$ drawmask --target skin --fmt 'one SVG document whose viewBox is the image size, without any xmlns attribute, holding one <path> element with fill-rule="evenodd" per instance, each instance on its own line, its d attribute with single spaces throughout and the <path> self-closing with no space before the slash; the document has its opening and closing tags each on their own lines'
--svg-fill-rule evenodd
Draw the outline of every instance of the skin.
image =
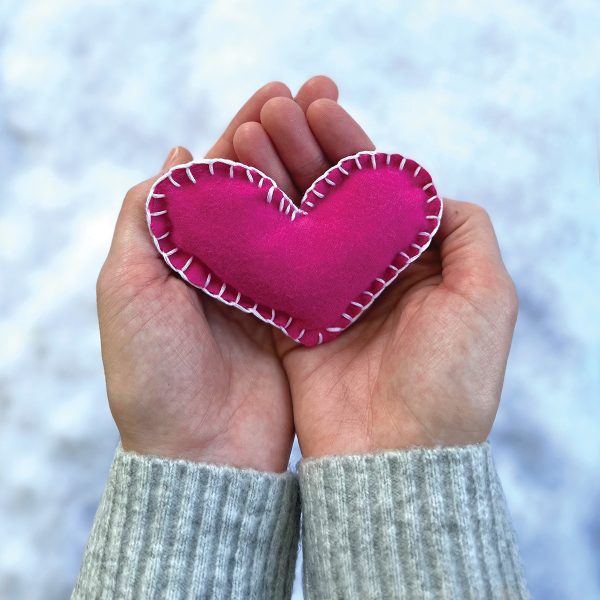
<svg viewBox="0 0 600 600">
<path fill-rule="evenodd" d="M 271 329 L 253 317 L 214 302 L 176 277 L 157 254 L 148 234 L 145 218 L 145 200 L 152 182 L 158 174 L 128 191 L 119 215 L 109 253 L 98 278 L 97 295 L 102 351 L 109 403 L 125 449 L 150 454 L 278 472 L 287 469 L 294 431 L 289 385 L 275 349 Z M 299 107 L 310 105 L 317 98 L 337 98 L 337 88 L 329 78 L 319 77 L 308 80 L 294 100 L 288 87 L 278 82 L 268 84 L 256 92 L 234 118 L 208 155 L 239 160 L 233 144 L 235 132 L 245 123 L 257 120 L 265 103 L 275 97 L 285 97 Z M 176 148 L 168 158 L 161 173 L 174 165 L 192 160 L 192 155 L 186 149 Z"/>
<path fill-rule="evenodd" d="M 494 231 L 488 215 L 480 206 L 446 199 L 443 219 L 434 244 L 387 290 L 361 319 L 336 340 L 308 350 L 273 329 L 276 348 L 286 371 L 292 395 L 295 427 L 304 457 L 360 453 L 417 446 L 458 445 L 481 442 L 489 435 L 498 407 L 517 311 L 517 298 L 514 286 L 503 264 Z M 261 126 L 243 127 L 241 138 L 237 131 L 234 140 L 238 154 L 271 176 L 286 168 L 291 181 L 286 189 L 295 200 L 326 169 L 345 156 L 375 147 L 366 134 L 339 104 L 326 99 L 315 100 L 305 112 L 287 98 L 274 98 L 265 103 L 261 111 Z M 280 159 L 268 160 L 276 154 Z"/>
<path fill-rule="evenodd" d="M 151 245 L 144 218 L 144 201 L 153 178 L 131 189 L 124 202 L 109 255 L 98 280 L 98 307 L 109 402 L 126 450 L 271 471 L 285 471 L 295 429 L 305 458 L 422 446 L 466 444 L 486 440 L 497 410 L 517 309 L 515 288 L 503 264 L 489 216 L 477 205 L 447 200 L 441 226 L 433 246 L 392 285 L 357 323 L 333 342 L 307 350 L 251 316 L 208 299 L 173 275 Z M 255 166 L 275 179 L 295 201 L 316 177 L 342 157 L 374 146 L 360 126 L 337 104 L 337 89 L 330 79 L 321 77 L 307 81 L 294 99 L 282 83 L 266 85 L 243 107 L 207 156 L 230 158 Z M 190 153 L 179 148 L 163 168 L 192 159 Z"/>
</svg>

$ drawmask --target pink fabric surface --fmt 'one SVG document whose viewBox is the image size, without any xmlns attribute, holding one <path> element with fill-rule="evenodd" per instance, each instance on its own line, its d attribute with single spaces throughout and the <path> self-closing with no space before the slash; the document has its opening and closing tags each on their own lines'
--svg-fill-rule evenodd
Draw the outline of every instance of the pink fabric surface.
<svg viewBox="0 0 600 600">
<path fill-rule="evenodd" d="M 427 247 L 439 224 L 443 207 L 428 172 L 413 161 L 396 154 L 364 152 L 344 159 L 318 179 L 309 189 L 298 207 L 264 174 L 251 167 L 218 159 L 197 161 L 176 167 L 155 182 L 147 201 L 148 224 L 156 245 L 168 264 L 188 282 L 222 301 L 247 311 L 277 327 L 304 346 L 311 346 L 333 339 L 360 317 L 387 285 Z"/>
</svg>

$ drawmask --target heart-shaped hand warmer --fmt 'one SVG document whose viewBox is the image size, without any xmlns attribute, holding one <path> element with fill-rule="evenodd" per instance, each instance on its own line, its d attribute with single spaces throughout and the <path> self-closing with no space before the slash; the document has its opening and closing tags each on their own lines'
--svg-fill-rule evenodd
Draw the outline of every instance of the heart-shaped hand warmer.
<svg viewBox="0 0 600 600">
<path fill-rule="evenodd" d="M 440 223 L 442 212 L 442 202 L 427 171 L 413 161 L 400 155 L 375 152 L 361 152 L 342 160 L 316 180 L 306 192 L 298 208 L 279 188 L 274 181 L 255 168 L 223 159 L 207 159 L 176 166 L 154 183 L 146 203 L 148 224 L 156 246 L 169 266 L 186 281 L 224 303 L 235 306 L 282 330 L 289 337 L 308 347 L 332 340 L 358 319 L 388 285 L 427 248 Z"/>
</svg>

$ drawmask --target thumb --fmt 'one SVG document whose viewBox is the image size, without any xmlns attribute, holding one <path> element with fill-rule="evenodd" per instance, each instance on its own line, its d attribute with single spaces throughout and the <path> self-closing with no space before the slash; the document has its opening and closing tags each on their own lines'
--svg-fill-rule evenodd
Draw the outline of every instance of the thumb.
<svg viewBox="0 0 600 600">
<path fill-rule="evenodd" d="M 182 147 L 176 147 L 171 150 L 164 163 L 160 172 L 154 176 L 134 186 L 127 192 L 118 217 L 109 253 L 109 258 L 118 262 L 125 261 L 128 257 L 133 256 L 138 260 L 145 258 L 157 256 L 156 250 L 149 235 L 145 212 L 146 199 L 153 183 L 157 178 L 176 165 L 191 161 L 193 157 L 187 149 Z"/>
<path fill-rule="evenodd" d="M 466 297 L 481 298 L 481 294 L 501 295 L 505 292 L 514 293 L 514 287 L 502 260 L 500 250 L 493 226 L 488 214 L 482 207 L 470 203 L 444 199 L 444 212 L 438 233 L 437 241 L 441 254 L 443 282 L 446 287 Z"/>
</svg>

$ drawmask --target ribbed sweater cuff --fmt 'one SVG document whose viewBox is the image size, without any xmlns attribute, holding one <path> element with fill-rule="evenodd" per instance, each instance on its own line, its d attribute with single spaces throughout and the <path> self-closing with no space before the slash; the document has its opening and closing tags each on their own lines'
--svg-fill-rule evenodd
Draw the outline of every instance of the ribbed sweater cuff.
<svg viewBox="0 0 600 600">
<path fill-rule="evenodd" d="M 245 598 L 287 598 L 291 595 L 297 547 L 299 504 L 297 480 L 292 473 L 276 474 L 146 456 L 124 451 L 119 447 L 116 452 L 105 491 L 96 515 L 73 598 Z"/>
<path fill-rule="evenodd" d="M 407 450 L 356 456 L 332 457 L 303 461 L 299 468 L 303 513 L 304 584 L 306 597 L 310 599 L 367 598 L 397 598 L 516 599 L 529 598 L 504 497 L 493 462 L 489 443 L 461 447 Z"/>
</svg>

